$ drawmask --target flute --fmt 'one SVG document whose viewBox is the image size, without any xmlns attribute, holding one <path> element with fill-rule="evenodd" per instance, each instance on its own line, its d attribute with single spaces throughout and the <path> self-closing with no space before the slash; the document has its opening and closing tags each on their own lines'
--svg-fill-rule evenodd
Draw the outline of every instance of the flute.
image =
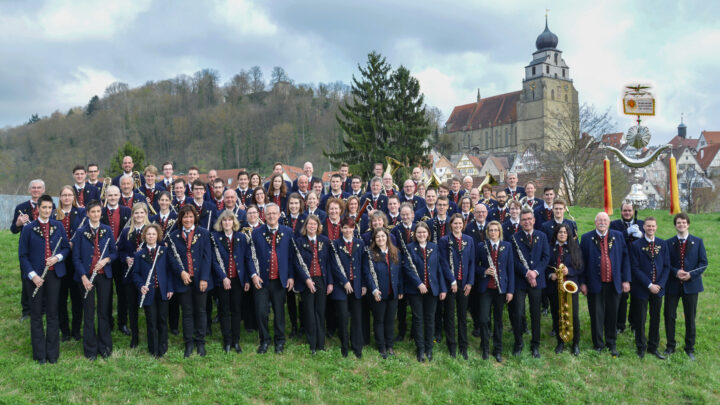
<svg viewBox="0 0 720 405">
<path fill-rule="evenodd" d="M 152 274 L 153 274 L 158 256 L 160 255 L 159 246 L 157 248 L 158 250 L 155 255 L 152 265 L 147 278 L 144 285 L 145 288 L 148 288 L 150 284 Z M 138 308 L 142 308 L 145 299 L 147 294 L 142 294 L 141 300 Z"/>
<path fill-rule="evenodd" d="M 336 262 L 341 272 L 346 279 L 347 279 L 347 274 L 341 262 L 333 241 L 330 241 L 330 244 L 333 251 Z M 352 261 L 352 257 L 350 257 L 350 261 Z"/>
<path fill-rule="evenodd" d="M 255 248 L 254 243 L 251 236 L 249 232 L 245 233 L 243 232 L 244 236 L 245 235 L 250 246 L 251 254 L 252 261 L 255 268 L 255 275 L 260 276 L 259 273 L 259 263 L 257 257 Z"/>
<path fill-rule="evenodd" d="M 102 260 L 108 246 L 109 242 L 110 239 L 108 239 L 98 260 L 98 263 L 101 259 Z M 91 288 L 92 290 L 92 285 L 96 276 L 99 273 L 93 269 L 92 270 L 93 272 L 90 278 Z M 88 295 L 91 290 L 87 290 L 84 296 L 84 300 L 85 298 L 86 300 Z"/>
<path fill-rule="evenodd" d="M 493 269 L 494 271 L 493 277 L 498 289 L 498 294 L 502 294 L 501 288 L 500 286 L 498 270 L 495 267 L 490 251 L 487 245 L 487 243 L 482 243 L 485 248 L 489 265 L 489 267 Z"/>
<path fill-rule="evenodd" d="M 210 238 L 212 246 L 216 256 L 217 261 L 224 276 L 227 277 L 227 272 L 226 272 L 222 258 L 215 242 L 215 238 L 211 236 Z M 232 248 L 229 252 L 230 255 L 233 255 Z"/>
<path fill-rule="evenodd" d="M 373 261 L 372 256 L 368 247 L 366 245 L 365 250 L 368 256 L 369 268 L 374 284 L 375 282 L 376 289 L 380 290 L 379 289 L 379 285 L 377 275 L 375 270 Z M 387 270 L 390 271 L 390 269 Z"/>
<path fill-rule="evenodd" d="M 293 237 L 291 236 L 290 238 L 292 242 L 298 259 L 301 266 L 301 267 L 308 278 L 310 278 L 310 274 L 308 269 L 300 253 L 295 241 Z M 273 238 L 276 235 L 272 235 Z"/>
<path fill-rule="evenodd" d="M 423 278 L 420 274 L 416 266 L 415 265 L 411 255 L 410 254 L 406 246 L 406 244 L 402 235 L 400 235 L 400 239 L 402 247 L 409 261 L 411 266 L 421 281 L 422 283 Z"/>
<path fill-rule="evenodd" d="M 42 273 L 41 278 L 44 281 L 46 277 L 48 271 L 51 266 L 50 265 L 46 265 Z M 54 248 L 50 257 L 54 256 L 62 240 L 62 238 L 60 238 L 57 242 Z M 42 285 L 40 286 L 36 286 L 36 287 L 31 297 L 35 297 Z"/>
</svg>

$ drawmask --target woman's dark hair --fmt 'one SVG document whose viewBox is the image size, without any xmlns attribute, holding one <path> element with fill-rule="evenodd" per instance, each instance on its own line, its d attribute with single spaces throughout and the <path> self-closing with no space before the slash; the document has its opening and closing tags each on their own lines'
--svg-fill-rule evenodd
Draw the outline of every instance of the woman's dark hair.
<svg viewBox="0 0 720 405">
<path fill-rule="evenodd" d="M 194 224 L 197 225 L 199 221 L 199 217 L 196 208 L 192 205 L 194 204 L 185 204 L 180 210 L 178 214 L 178 217 L 177 222 L 181 224 L 182 224 L 183 218 L 187 215 L 193 215 L 194 219 Z"/>
<path fill-rule="evenodd" d="M 387 238 L 387 242 L 388 254 L 390 261 L 396 264 L 399 263 L 399 259 L 398 250 L 394 245 L 391 240 L 391 236 L 390 232 L 385 228 L 378 228 L 373 231 L 371 242 L 372 260 L 378 262 L 383 261 L 381 254 L 380 248 L 376 244 L 375 240 L 378 233 L 385 233 Z"/>
<path fill-rule="evenodd" d="M 583 265 L 583 259 L 581 251 L 579 246 L 577 242 L 573 237 L 572 230 L 570 226 L 564 223 L 560 224 L 561 225 L 556 226 L 552 236 L 551 243 L 554 244 L 557 240 L 557 236 L 560 229 L 565 229 L 567 234 L 567 243 L 568 251 L 570 252 L 572 265 L 576 270 L 582 269 Z"/>
</svg>

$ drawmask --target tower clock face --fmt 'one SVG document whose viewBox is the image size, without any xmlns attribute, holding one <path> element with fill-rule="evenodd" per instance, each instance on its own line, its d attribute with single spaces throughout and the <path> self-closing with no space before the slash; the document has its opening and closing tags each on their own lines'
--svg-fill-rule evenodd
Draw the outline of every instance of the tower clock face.
<svg viewBox="0 0 720 405">
<path fill-rule="evenodd" d="M 627 135 L 627 140 L 630 145 L 639 150 L 643 148 L 648 145 L 651 137 L 651 134 L 648 128 L 644 126 L 637 126 L 637 125 L 629 128 Z"/>
</svg>

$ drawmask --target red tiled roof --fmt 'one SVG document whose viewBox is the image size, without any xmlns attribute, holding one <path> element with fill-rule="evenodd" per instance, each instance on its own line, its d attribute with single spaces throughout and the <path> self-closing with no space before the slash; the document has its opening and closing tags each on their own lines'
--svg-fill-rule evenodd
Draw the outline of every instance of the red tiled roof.
<svg viewBox="0 0 720 405">
<path fill-rule="evenodd" d="M 290 179 L 290 181 L 293 181 L 302 174 L 304 173 L 302 169 L 302 168 L 297 167 L 283 164 L 282 166 L 285 173 Z"/>
<path fill-rule="evenodd" d="M 468 157 L 470 161 L 475 167 L 478 170 L 482 168 L 482 164 L 481 160 L 477 157 L 476 156 L 468 155 Z"/>
<path fill-rule="evenodd" d="M 692 139 L 684 138 L 677 136 L 676 136 L 668 143 L 672 145 L 673 149 L 679 148 L 683 147 L 696 148 L 698 143 L 698 139 Z"/>
<path fill-rule="evenodd" d="M 520 97 L 521 91 L 517 91 L 481 99 L 477 102 L 455 107 L 446 124 L 447 132 L 455 132 L 463 130 L 471 130 L 489 127 L 517 121 L 517 103 Z"/>
<path fill-rule="evenodd" d="M 702 135 L 704 136 L 706 141 L 708 145 L 716 144 L 720 143 L 720 131 L 702 131 Z"/>
<path fill-rule="evenodd" d="M 602 143 L 606 145 L 612 146 L 616 148 L 620 148 L 621 146 L 621 142 L 623 135 L 622 131 L 617 133 L 611 133 L 602 135 L 601 142 Z"/>
<path fill-rule="evenodd" d="M 720 149 L 720 143 L 716 143 L 714 144 L 710 144 L 702 149 L 697 153 L 696 158 L 701 167 L 706 170 Z"/>
<path fill-rule="evenodd" d="M 338 171 L 326 171 L 328 172 L 323 172 L 322 176 L 322 180 L 325 184 L 325 182 L 329 182 L 332 175 L 340 172 Z"/>
</svg>

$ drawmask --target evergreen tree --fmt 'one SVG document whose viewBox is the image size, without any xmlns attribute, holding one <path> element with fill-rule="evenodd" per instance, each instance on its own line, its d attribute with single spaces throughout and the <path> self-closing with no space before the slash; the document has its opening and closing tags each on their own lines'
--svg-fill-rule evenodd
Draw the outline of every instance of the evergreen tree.
<svg viewBox="0 0 720 405">
<path fill-rule="evenodd" d="M 95 112 L 100 110 L 101 108 L 101 103 L 99 97 L 95 94 L 90 100 L 86 108 L 86 115 L 88 116 L 92 116 Z"/>
<path fill-rule="evenodd" d="M 40 121 L 39 115 L 37 114 L 32 114 L 30 118 L 26 124 L 26 125 L 30 125 Z"/>
<path fill-rule="evenodd" d="M 114 177 L 122 173 L 122 161 L 125 156 L 131 156 L 134 163 L 134 171 L 142 172 L 145 165 L 145 154 L 144 150 L 136 146 L 132 143 L 128 141 L 121 147 L 111 159 L 109 169 L 106 173 L 107 176 Z"/>
<path fill-rule="evenodd" d="M 351 88 L 352 102 L 339 106 L 339 113 L 336 117 L 338 123 L 345 135 L 342 144 L 345 150 L 333 152 L 324 151 L 324 153 L 336 167 L 342 161 L 349 163 L 351 172 L 366 177 L 371 174 L 374 162 L 385 162 L 385 155 L 392 155 L 388 148 L 391 137 L 389 131 L 391 126 L 392 114 L 390 110 L 391 72 L 391 67 L 379 53 L 373 51 L 368 55 L 368 59 L 365 67 L 358 66 L 361 75 L 360 80 L 353 75 L 353 83 Z"/>
<path fill-rule="evenodd" d="M 411 76 L 410 71 L 401 65 L 392 75 L 392 84 L 391 111 L 393 115 L 390 128 L 391 140 L 390 144 L 392 156 L 405 164 L 406 170 L 411 172 L 411 168 L 419 165 L 427 166 L 427 156 L 430 150 L 429 143 L 426 143 L 431 133 L 431 129 L 424 104 L 424 97 L 420 92 L 420 86 L 418 80 Z M 408 177 L 396 178 L 397 184 Z"/>
</svg>

